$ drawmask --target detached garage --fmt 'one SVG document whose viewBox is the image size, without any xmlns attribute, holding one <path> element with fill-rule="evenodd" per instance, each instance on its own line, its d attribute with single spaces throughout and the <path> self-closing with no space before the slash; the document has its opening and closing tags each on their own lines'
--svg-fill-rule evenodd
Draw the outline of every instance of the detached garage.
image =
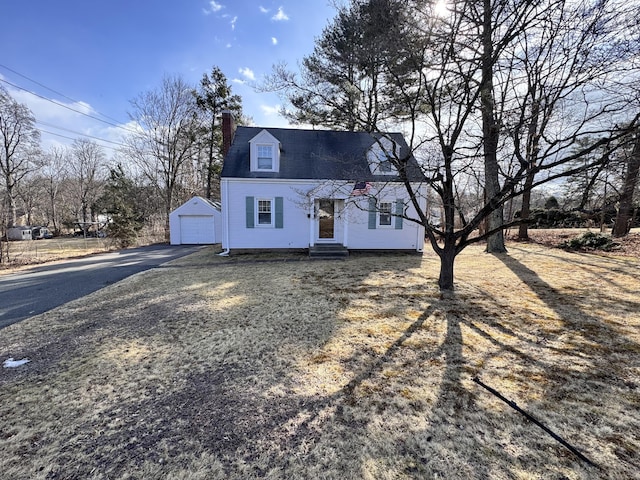
<svg viewBox="0 0 640 480">
<path fill-rule="evenodd" d="M 195 196 L 172 212 L 169 217 L 170 235 L 170 242 L 173 245 L 188 244 L 212 244 L 221 242 L 222 234 L 222 219 L 220 205 L 199 196 Z"/>
</svg>

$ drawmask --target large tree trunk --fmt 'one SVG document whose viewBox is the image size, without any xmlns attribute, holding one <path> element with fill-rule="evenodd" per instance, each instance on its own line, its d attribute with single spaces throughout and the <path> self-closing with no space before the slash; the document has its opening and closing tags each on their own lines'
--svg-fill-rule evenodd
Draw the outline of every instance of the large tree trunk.
<svg viewBox="0 0 640 480">
<path fill-rule="evenodd" d="M 452 292 L 454 289 L 454 265 L 456 253 L 455 239 L 451 239 L 445 238 L 444 248 L 439 252 L 440 262 L 440 271 L 438 283 L 440 291 L 443 292 L 447 291 Z"/>
<path fill-rule="evenodd" d="M 6 225 L 8 229 L 15 226 L 17 222 L 17 214 L 16 197 L 14 191 L 15 184 L 12 175 L 5 175 L 5 184 L 7 204 Z"/>
<path fill-rule="evenodd" d="M 622 191 L 619 200 L 619 206 L 612 232 L 612 237 L 621 237 L 625 236 L 629 233 L 633 219 L 633 195 L 638 180 L 640 168 L 640 133 L 637 133 L 633 150 L 627 161 L 627 167 Z"/>
<path fill-rule="evenodd" d="M 8 212 L 7 225 L 9 228 L 15 226 L 17 222 L 17 210 L 15 198 L 13 192 L 8 189 L 7 188 L 8 206 Z"/>
<path fill-rule="evenodd" d="M 528 240 L 528 223 L 531 207 L 531 187 L 533 183 L 535 175 L 530 171 L 526 176 L 522 198 L 522 204 L 520 218 L 522 222 L 519 226 L 518 238 L 522 240 Z"/>
<path fill-rule="evenodd" d="M 495 116 L 495 107 L 493 87 L 493 58 L 491 0 L 484 0 L 484 17 L 482 35 L 483 50 L 482 65 L 481 107 L 482 115 L 485 183 L 486 201 L 491 203 L 500 190 L 497 154 L 499 131 Z M 488 237 L 486 249 L 487 253 L 501 253 L 506 252 L 503 230 L 499 230 Z M 487 216 L 487 231 L 499 229 L 503 224 L 503 206 L 498 206 Z"/>
</svg>

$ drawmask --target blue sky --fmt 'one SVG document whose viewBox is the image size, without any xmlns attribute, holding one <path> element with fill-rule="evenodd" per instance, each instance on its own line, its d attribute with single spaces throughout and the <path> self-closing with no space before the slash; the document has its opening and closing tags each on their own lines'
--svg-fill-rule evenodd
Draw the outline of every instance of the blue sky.
<svg viewBox="0 0 640 480">
<path fill-rule="evenodd" d="M 110 122 L 120 124 L 128 121 L 129 101 L 141 93 L 158 87 L 163 76 L 177 74 L 193 85 L 215 65 L 221 68 L 233 86 L 234 92 L 242 96 L 245 112 L 259 126 L 286 126 L 286 121 L 277 115 L 278 97 L 273 94 L 255 92 L 251 84 L 270 72 L 274 63 L 285 61 L 292 67 L 313 49 L 313 41 L 336 13 L 329 0 L 115 0 L 100 2 L 89 0 L 0 0 L 3 22 L 0 32 L 0 42 L 3 46 L 0 58 L 0 79 L 94 116 L 107 115 Z M 17 100 L 28 105 L 41 122 L 39 128 L 74 138 L 79 136 L 70 130 L 117 141 L 122 130 L 59 106 L 1 82 Z M 45 147 L 55 142 L 70 143 L 67 139 L 43 133 Z"/>
</svg>

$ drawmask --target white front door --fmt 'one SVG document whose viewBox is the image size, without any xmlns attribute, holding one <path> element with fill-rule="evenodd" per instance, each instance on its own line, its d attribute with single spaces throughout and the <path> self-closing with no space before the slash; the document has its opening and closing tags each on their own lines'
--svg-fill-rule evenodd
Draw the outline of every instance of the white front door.
<svg viewBox="0 0 640 480">
<path fill-rule="evenodd" d="M 342 217 L 342 200 L 326 199 L 320 199 L 315 201 L 315 229 L 316 233 L 315 238 L 316 243 L 342 243 L 343 232 Z"/>
</svg>

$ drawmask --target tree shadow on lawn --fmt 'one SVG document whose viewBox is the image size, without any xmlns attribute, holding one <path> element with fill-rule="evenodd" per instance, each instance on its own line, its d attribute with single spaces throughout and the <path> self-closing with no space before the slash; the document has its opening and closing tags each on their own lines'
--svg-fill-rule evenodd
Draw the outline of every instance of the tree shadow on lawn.
<svg viewBox="0 0 640 480">
<path fill-rule="evenodd" d="M 34 465 L 43 451 L 55 451 L 55 456 L 45 473 L 49 478 L 104 475 L 120 477 L 138 468 L 163 468 L 161 462 L 173 458 L 186 463 L 185 453 L 213 452 L 227 463 L 234 464 L 239 449 L 248 462 L 260 450 L 255 443 L 296 415 L 306 404 L 317 400 L 291 396 L 276 377 L 269 376 L 266 385 L 261 378 L 262 371 L 272 369 L 284 378 L 290 365 L 278 358 L 278 349 L 292 346 L 308 351 L 327 341 L 333 333 L 333 318 L 344 305 L 338 297 L 315 317 L 267 326 L 264 333 L 274 342 L 267 348 L 249 340 L 241 347 L 248 353 L 226 352 L 222 337 L 265 327 L 266 322 L 277 321 L 278 311 L 266 314 L 264 305 L 254 304 L 230 326 L 215 315 L 198 316 L 197 311 L 199 297 L 229 282 L 216 272 L 192 277 L 181 267 L 190 282 L 158 298 L 148 295 L 140 285 L 152 284 L 169 272 L 150 272 L 132 282 L 111 287 L 111 297 L 102 296 L 89 305 L 76 303 L 71 307 L 71 323 L 63 313 L 52 319 L 44 315 L 11 329 L 11 338 L 29 331 L 28 338 L 7 339 L 7 352 L 14 351 L 33 359 L 26 369 L 5 372 L 2 379 L 7 392 L 29 387 L 36 393 L 29 401 L 19 422 L 11 421 L 15 414 L 10 405 L 4 405 L 5 424 L 18 431 L 25 425 L 37 442 L 17 448 L 23 453 L 11 467 Z M 286 279 L 281 275 L 269 275 L 261 265 L 244 265 L 232 291 L 248 298 L 256 288 L 253 277 L 243 278 L 252 269 L 262 269 L 259 286 L 267 292 L 277 292 Z M 190 350 L 202 347 L 204 341 L 223 343 L 217 352 L 223 360 L 197 364 L 192 368 L 181 368 L 180 359 L 170 358 L 169 353 L 182 355 L 187 366 L 195 356 L 201 362 L 205 354 Z M 316 274 L 320 265 L 310 263 L 303 266 L 292 266 L 288 274 L 299 277 L 300 269 Z M 115 361 L 118 354 L 124 357 L 138 355 L 135 363 L 120 365 Z M 350 281 L 356 284 L 370 272 L 352 272 Z M 285 394 L 260 396 L 271 387 L 283 388 Z M 194 331 L 202 336 L 197 344 L 185 337 L 185 332 Z M 158 372 L 154 364 L 163 361 L 170 365 L 168 371 Z M 49 392 L 41 397 L 48 405 L 41 404 L 38 398 L 41 386 Z M 402 269 L 415 266 L 415 259 L 400 263 Z M 296 315 L 299 311 L 294 304 L 284 315 Z M 326 288 L 316 285 L 316 295 L 326 294 Z M 47 416 L 52 409 L 57 409 L 54 420 Z M 232 304 L 230 310 L 241 310 Z M 73 404 L 67 409 L 62 403 Z"/>
<path fill-rule="evenodd" d="M 563 349 L 567 360 L 567 369 L 549 372 L 549 384 L 541 405 L 550 407 L 557 402 L 567 402 L 570 415 L 583 417 L 577 426 L 587 427 L 578 438 L 590 444 L 590 449 L 608 463 L 616 466 L 608 472 L 613 478 L 640 471 L 640 464 L 638 460 L 640 427 L 637 405 L 640 397 L 636 392 L 638 384 L 633 372 L 640 367 L 637 359 L 640 352 L 640 345 L 609 323 L 591 314 L 588 307 L 581 301 L 582 295 L 565 295 L 541 278 L 538 273 L 508 254 L 498 254 L 494 256 L 514 273 L 537 297 L 555 313 L 563 325 L 562 340 L 567 346 Z M 639 302 L 627 301 L 613 295 L 605 295 L 594 286 L 585 285 L 589 295 L 596 297 L 607 309 L 616 312 L 639 312 L 640 306 Z M 577 268 L 587 268 L 574 263 L 585 263 L 591 267 L 590 273 L 620 291 L 620 285 L 610 279 L 608 274 L 597 272 L 606 268 L 602 265 L 581 258 L 571 265 Z M 620 274 L 630 275 L 626 268 Z"/>
<path fill-rule="evenodd" d="M 374 360 L 338 392 L 313 406 L 316 410 L 299 427 L 294 444 L 289 447 L 293 456 L 308 437 L 309 428 L 321 416 L 317 408 L 330 412 L 329 417 L 347 426 L 341 431 L 363 467 L 368 457 L 389 468 L 378 472 L 380 476 L 397 475 L 413 478 L 466 478 L 513 477 L 526 473 L 547 478 L 566 478 L 577 475 L 581 478 L 625 478 L 637 471 L 634 434 L 624 436 L 628 417 L 619 419 L 607 408 L 614 403 L 623 414 L 634 412 L 634 397 L 627 395 L 635 386 L 614 377 L 615 385 L 609 384 L 612 358 L 593 351 L 592 344 L 605 336 L 614 344 L 613 350 L 629 348 L 637 350 L 637 345 L 589 314 L 575 321 L 575 311 L 581 307 L 569 297 L 561 295 L 529 269 L 507 257 L 502 260 L 553 309 L 561 316 L 566 327 L 578 332 L 578 338 L 559 349 L 531 332 L 519 332 L 482 305 L 458 299 L 436 302 L 421 315 L 384 354 Z M 496 380 L 514 384 L 517 395 L 512 399 L 526 403 L 531 412 L 589 456 L 605 465 L 604 471 L 588 466 L 537 427 L 471 382 L 471 378 L 482 373 L 491 359 L 503 356 L 509 360 L 486 372 Z M 439 392 L 435 401 L 425 402 L 416 397 L 402 405 L 367 398 L 368 392 L 389 381 L 382 372 L 394 364 L 410 373 L 397 377 L 397 382 L 413 388 L 426 377 L 440 375 Z M 423 329 L 436 322 L 446 322 L 446 336 L 439 345 L 409 346 L 409 341 Z M 472 363 L 463 353 L 474 347 L 462 339 L 471 333 L 488 342 L 483 359 Z M 396 447 L 391 449 L 366 441 L 373 429 L 386 422 L 389 427 L 384 433 Z M 337 453 L 326 448 L 312 450 L 307 456 L 309 464 L 322 463 L 321 453 Z M 586 389 L 602 402 L 590 398 L 583 403 L 582 395 Z M 416 421 L 396 422 L 389 417 L 405 416 Z M 316 431 L 318 445 L 326 432 Z M 525 329 L 530 326 L 521 321 L 516 327 Z M 407 360 L 406 350 L 414 350 L 414 355 Z M 357 474 L 345 464 L 344 471 Z M 637 416 L 630 421 L 637 426 Z M 548 358 L 551 351 L 557 357 Z"/>
<path fill-rule="evenodd" d="M 540 251 L 533 251 L 529 249 L 524 249 L 518 246 L 510 246 L 511 253 L 516 253 L 524 258 L 540 258 L 548 260 L 551 259 L 572 269 L 576 268 L 583 272 L 587 272 L 602 281 L 609 284 L 614 285 L 626 293 L 633 294 L 638 294 L 637 283 L 635 291 L 627 288 L 620 282 L 615 280 L 615 277 L 620 276 L 630 279 L 637 279 L 639 265 L 637 260 L 632 258 L 618 258 L 607 255 L 598 255 L 597 253 L 569 252 L 564 251 L 562 255 L 559 250 L 548 249 L 544 249 Z M 603 264 L 607 265 L 606 269 Z"/>
<path fill-rule="evenodd" d="M 517 364 L 516 373 L 534 369 L 549 388 L 539 407 L 564 400 L 556 394 L 563 381 L 574 378 L 576 372 L 545 360 L 544 354 L 550 347 L 537 344 L 533 336 L 516 330 L 520 325 L 509 323 L 478 302 L 457 298 L 434 301 L 379 355 L 355 349 L 352 355 L 357 368 L 351 379 L 330 395 L 297 393 L 294 384 L 300 381 L 298 368 L 286 354 L 293 349 L 296 358 L 311 354 L 337 334 L 336 317 L 349 306 L 342 268 L 349 272 L 349 288 L 361 296 L 374 288 L 366 282 L 370 274 L 380 273 L 400 278 L 415 266 L 415 261 L 381 261 L 363 270 L 359 262 L 336 264 L 322 275 L 321 264 L 298 264 L 282 275 L 260 275 L 263 289 L 276 292 L 286 277 L 308 292 L 329 297 L 319 316 L 294 318 L 298 310 L 286 311 L 287 321 L 246 301 L 228 307 L 237 314 L 233 325 L 227 325 L 223 315 L 196 318 L 198 296 L 229 284 L 227 295 L 249 296 L 255 289 L 253 268 L 265 274 L 264 265 L 242 266 L 247 277 L 221 278 L 215 268 L 206 276 L 188 276 L 190 283 L 162 298 L 130 298 L 127 302 L 146 301 L 148 321 L 137 323 L 128 308 L 111 312 L 104 322 L 83 324 L 65 334 L 70 338 L 79 333 L 81 341 L 66 352 L 72 358 L 113 343 L 150 345 L 150 361 L 170 364 L 168 376 L 142 364 L 130 367 L 137 373 L 107 404 L 85 406 L 91 411 L 80 414 L 73 425 L 56 439 L 58 446 L 50 477 L 87 476 L 118 478 L 161 478 L 181 470 L 209 473 L 209 478 L 339 478 L 382 477 L 434 478 L 436 474 L 450 478 L 512 477 L 523 471 L 549 473 L 540 462 L 551 450 L 566 468 L 586 474 L 576 460 L 541 434 L 529 432 L 519 416 L 489 400 L 471 381 L 495 356 L 506 355 Z M 245 330 L 264 331 L 270 346 L 255 343 Z M 203 454 L 215 458 L 207 468 L 197 464 Z M 166 356 L 167 351 L 184 355 L 185 369 L 177 359 Z M 237 345 L 225 345 L 224 336 L 241 337 Z M 56 367 L 40 372 L 44 380 L 56 374 Z M 486 344 L 473 345 L 465 338 L 471 334 Z M 202 336 L 197 342 L 187 337 L 194 328 Z M 505 417 L 517 425 L 504 433 Z M 93 377 L 98 389 L 110 380 Z M 426 335 L 435 329 L 443 332 L 437 339 Z M 499 369 L 491 371 L 494 376 L 513 374 Z M 406 304 L 408 296 L 398 295 L 397 303 Z M 83 380 L 70 388 L 87 388 Z M 525 352 L 524 345 L 534 348 L 535 355 Z M 545 286 L 537 283 L 543 299 Z M 177 350 L 163 350 L 168 343 Z"/>
</svg>

